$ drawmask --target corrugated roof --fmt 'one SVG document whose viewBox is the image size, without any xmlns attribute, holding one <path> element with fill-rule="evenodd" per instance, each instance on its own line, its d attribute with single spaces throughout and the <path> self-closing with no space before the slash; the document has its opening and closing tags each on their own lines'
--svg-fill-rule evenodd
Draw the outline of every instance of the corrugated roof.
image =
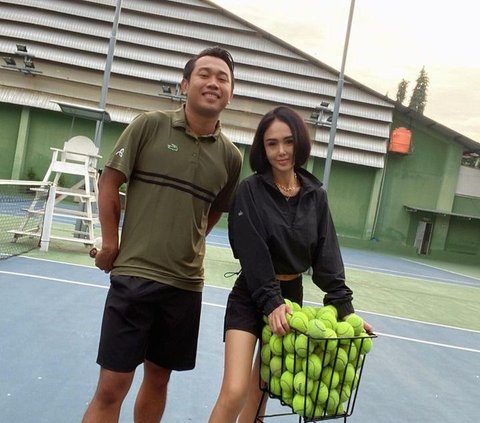
<svg viewBox="0 0 480 423">
<path fill-rule="evenodd" d="M 307 115 L 322 101 L 327 101 L 333 106 L 338 75 L 337 71 L 249 23 L 206 0 L 158 0 L 154 2 L 145 0 L 123 0 L 111 77 L 107 108 L 114 120 L 125 122 L 138 113 L 123 105 L 135 103 L 139 109 L 157 106 L 162 81 L 174 83 L 180 80 L 183 67 L 187 59 L 200 50 L 213 44 L 219 44 L 229 49 L 236 61 L 236 81 L 235 96 L 231 106 L 232 113 L 248 112 L 258 116 L 278 103 L 289 104 Z M 111 32 L 116 0 L 87 0 L 74 2 L 67 0 L 0 0 L 0 50 L 12 55 L 16 42 L 24 42 L 35 56 L 36 68 L 45 71 L 35 79 L 35 89 L 20 95 L 14 91 L 32 87 L 14 78 L 6 78 L 9 85 L 2 101 L 51 109 L 47 99 L 57 96 L 68 102 L 84 101 L 95 107 L 99 101 L 91 93 L 99 92 Z M 339 155 L 333 155 L 335 159 L 379 167 L 378 152 L 384 153 L 392 119 L 392 104 L 382 96 L 346 77 L 338 121 L 337 134 Z M 249 143 L 248 137 L 252 136 L 255 120 L 241 119 L 247 126 L 235 130 L 240 143 Z M 43 82 L 47 88 L 43 94 L 41 88 Z M 372 156 L 364 155 L 370 149 Z M 86 90 L 78 90 L 83 85 Z"/>
</svg>

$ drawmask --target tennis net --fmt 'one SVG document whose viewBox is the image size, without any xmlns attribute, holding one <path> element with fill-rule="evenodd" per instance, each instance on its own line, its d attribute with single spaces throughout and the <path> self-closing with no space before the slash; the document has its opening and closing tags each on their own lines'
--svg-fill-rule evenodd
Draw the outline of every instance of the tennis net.
<svg viewBox="0 0 480 423">
<path fill-rule="evenodd" d="M 41 239 L 46 203 L 49 195 L 50 183 L 20 180 L 0 180 L 0 260 L 19 255 L 24 254 L 38 247 Z"/>
</svg>

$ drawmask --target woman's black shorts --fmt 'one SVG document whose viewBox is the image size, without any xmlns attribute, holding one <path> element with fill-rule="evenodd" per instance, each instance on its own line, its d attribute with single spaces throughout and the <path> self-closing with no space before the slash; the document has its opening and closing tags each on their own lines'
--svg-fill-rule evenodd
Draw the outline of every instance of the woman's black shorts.
<svg viewBox="0 0 480 423">
<path fill-rule="evenodd" d="M 248 290 L 244 276 L 240 275 L 237 279 L 233 288 L 229 295 L 226 309 L 224 325 L 224 333 L 230 329 L 236 329 L 245 331 L 253 334 L 259 338 L 264 324 L 262 312 L 255 305 Z M 281 288 L 282 296 L 301 305 L 303 301 L 303 294 L 302 275 L 290 281 L 278 281 Z"/>
</svg>

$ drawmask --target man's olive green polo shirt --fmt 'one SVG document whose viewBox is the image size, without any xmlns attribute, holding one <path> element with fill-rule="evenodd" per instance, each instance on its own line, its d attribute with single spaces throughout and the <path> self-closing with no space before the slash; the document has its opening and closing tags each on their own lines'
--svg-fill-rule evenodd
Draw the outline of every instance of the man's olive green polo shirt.
<svg viewBox="0 0 480 423">
<path fill-rule="evenodd" d="M 222 134 L 220 124 L 213 135 L 198 137 L 190 131 L 186 124 L 184 108 L 166 112 L 156 111 L 141 114 L 127 127 L 120 137 L 106 165 L 124 173 L 128 181 L 126 209 L 121 236 L 120 252 L 114 264 L 112 275 L 127 275 L 144 277 L 188 290 L 201 291 L 203 286 L 203 265 L 207 220 L 210 209 L 223 212 L 227 211 L 238 184 L 242 160 L 240 151 Z"/>
</svg>

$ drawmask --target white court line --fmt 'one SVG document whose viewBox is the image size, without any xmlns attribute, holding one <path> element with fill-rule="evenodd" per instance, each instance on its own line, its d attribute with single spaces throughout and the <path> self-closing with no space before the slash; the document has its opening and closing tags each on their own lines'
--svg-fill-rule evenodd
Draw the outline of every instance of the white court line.
<svg viewBox="0 0 480 423">
<path fill-rule="evenodd" d="M 480 279 L 470 275 L 466 275 L 461 273 L 449 270 L 444 269 L 440 267 L 427 264 L 426 263 L 418 262 L 414 260 L 405 258 L 400 259 L 427 267 L 431 268 L 456 275 L 476 280 L 480 282 Z"/>
<path fill-rule="evenodd" d="M 456 275 L 472 279 L 474 280 L 472 282 L 468 281 L 460 281 L 457 279 L 438 277 L 409 272 L 399 271 L 382 268 L 361 265 L 344 263 L 347 270 L 349 267 L 350 269 L 363 270 L 373 272 L 377 272 L 387 274 L 391 276 L 398 276 L 411 279 L 421 279 L 426 281 L 437 282 L 448 284 L 460 284 L 464 286 L 471 286 L 476 287 L 475 281 L 480 281 L 472 276 L 465 275 L 459 274 Z M 455 272 L 449 271 L 449 273 L 456 274 Z M 441 269 L 435 269 L 438 270 L 443 270 Z"/>
<path fill-rule="evenodd" d="M 480 331 L 472 329 L 464 328 L 436 323 L 423 321 L 419 320 L 396 316 L 368 311 L 359 310 L 355 309 L 360 313 L 374 315 L 385 318 L 389 318 L 399 320 L 426 325 L 444 328 L 455 330 L 470 332 L 475 333 L 480 333 Z M 311 304 L 315 306 L 322 306 L 323 304 L 307 301 L 303 301 L 306 303 Z"/>
<path fill-rule="evenodd" d="M 5 274 L 24 277 L 44 280 L 51 281 L 59 282 L 68 284 L 86 286 L 98 288 L 106 289 L 110 288 L 108 286 L 88 283 L 82 282 L 63 279 L 36 275 L 16 272 L 4 271 L 0 271 L 0 274 Z"/>
<path fill-rule="evenodd" d="M 380 336 L 398 339 L 424 344 L 442 347 L 447 348 L 476 353 L 480 353 L 480 350 L 465 347 L 461 347 L 453 345 L 422 340 L 419 339 L 400 336 L 385 333 L 375 332 L 375 334 Z M 213 303 L 203 302 L 202 304 L 209 306 L 226 309 L 226 306 Z M 456 329 L 458 328 L 453 328 Z"/>
<path fill-rule="evenodd" d="M 456 346 L 448 344 L 434 342 L 430 341 L 426 341 L 414 338 L 400 336 L 382 333 L 377 332 L 374 334 L 381 336 L 392 338 L 409 341 L 412 342 L 419 343 L 436 346 L 464 351 L 478 353 L 480 353 L 480 350 L 469 348 Z"/>
<path fill-rule="evenodd" d="M 108 289 L 108 286 L 101 285 L 69 280 L 64 279 L 47 277 L 31 274 L 6 271 L 0 271 L 0 274 L 5 274 L 43 280 L 63 283 L 75 285 L 85 286 L 104 289 Z M 417 339 L 382 333 L 376 333 L 379 335 L 387 337 L 405 340 L 413 342 L 437 346 L 465 351 L 480 353 L 480 350 L 440 343 L 439 343 Z M 371 313 L 379 316 L 393 318 L 441 327 L 447 327 L 447 326 L 431 323 L 402 318 L 375 313 Z M 226 306 L 218 304 L 206 302 L 202 302 L 203 305 L 226 309 Z M 469 330 L 466 329 L 448 326 L 448 328 L 459 330 Z M 317 303 L 307 302 L 311 304 L 319 304 Z M 214 289 L 218 287 L 210 286 Z"/>
<path fill-rule="evenodd" d="M 21 258 L 32 260 L 42 261 L 57 264 L 74 266 L 88 268 L 93 269 L 97 269 L 95 265 L 87 265 L 74 263 L 58 261 L 56 260 L 41 258 L 37 257 L 21 256 Z M 92 263 L 94 263 L 93 259 L 92 258 Z"/>
</svg>

